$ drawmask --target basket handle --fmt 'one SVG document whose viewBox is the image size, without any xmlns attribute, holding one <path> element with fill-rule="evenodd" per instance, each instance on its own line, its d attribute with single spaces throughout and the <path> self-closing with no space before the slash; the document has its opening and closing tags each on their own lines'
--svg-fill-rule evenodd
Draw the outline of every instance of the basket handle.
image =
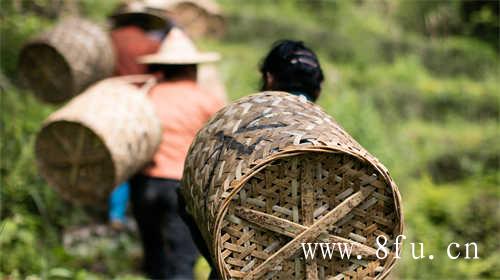
<svg viewBox="0 0 500 280">
<path fill-rule="evenodd" d="M 147 94 L 152 87 L 157 84 L 157 79 L 154 75 L 146 74 L 140 74 L 136 75 L 133 75 L 121 76 L 110 78 L 130 83 L 138 83 L 143 84 L 139 89 L 141 93 L 146 94 Z"/>
<path fill-rule="evenodd" d="M 151 75 L 150 76 L 144 83 L 140 89 L 141 92 L 145 95 L 149 92 L 151 88 L 157 84 L 157 79 L 155 76 Z"/>
</svg>

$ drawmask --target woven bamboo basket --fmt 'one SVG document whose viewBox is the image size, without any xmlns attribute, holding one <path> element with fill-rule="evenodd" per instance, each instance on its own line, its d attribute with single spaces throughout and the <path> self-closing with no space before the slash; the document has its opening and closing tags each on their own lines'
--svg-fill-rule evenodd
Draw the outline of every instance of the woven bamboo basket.
<svg viewBox="0 0 500 280">
<path fill-rule="evenodd" d="M 132 81 L 140 81 L 151 77 L 143 76 L 126 76 L 104 80 L 94 85 L 48 117 L 36 138 L 35 147 L 37 165 L 40 173 L 47 181 L 53 187 L 66 199 L 81 204 L 100 204 L 106 200 L 112 189 L 145 166 L 152 158 L 161 140 L 162 127 L 154 108 L 144 93 L 145 88 L 140 89 Z"/>
<path fill-rule="evenodd" d="M 167 0 L 164 5 L 168 17 L 178 25 L 183 28 L 190 37 L 195 38 L 203 37 L 204 36 L 218 38 L 222 37 L 225 31 L 225 20 L 216 2 L 209 0 Z"/>
<path fill-rule="evenodd" d="M 187 211 L 192 214 L 208 246 L 220 277 L 226 279 L 381 279 L 388 275 L 395 262 L 394 238 L 403 232 L 400 193 L 385 167 L 354 140 L 330 117 L 318 107 L 302 98 L 282 92 L 264 92 L 241 99 L 219 111 L 199 133 L 190 148 L 184 171 L 182 193 L 186 201 Z M 336 250 L 331 260 L 322 258 L 318 248 L 315 260 L 306 260 L 300 244 L 304 242 L 324 242 L 352 244 L 352 257 L 342 259 Z M 376 258 L 376 238 L 380 234 L 388 239 L 389 258 L 381 259 Z"/>
<path fill-rule="evenodd" d="M 60 103 L 68 100 L 72 97 L 81 92 L 92 83 L 109 76 L 113 73 L 115 62 L 113 47 L 108 34 L 99 26 L 82 18 L 71 17 L 63 20 L 50 30 L 42 34 L 25 44 L 20 53 L 19 62 L 19 74 L 24 83 L 33 90 L 36 95 L 43 101 L 51 103 Z"/>
</svg>

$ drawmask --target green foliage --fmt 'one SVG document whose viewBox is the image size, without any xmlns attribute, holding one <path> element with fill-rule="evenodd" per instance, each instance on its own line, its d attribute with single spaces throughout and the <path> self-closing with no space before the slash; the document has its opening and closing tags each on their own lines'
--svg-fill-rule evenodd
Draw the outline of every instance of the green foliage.
<svg viewBox="0 0 500 280">
<path fill-rule="evenodd" d="M 499 5 L 499 1 L 479 1 L 457 0 L 433 1 L 396 1 L 387 2 L 394 7 L 396 19 L 405 30 L 412 31 L 432 37 L 446 37 L 450 35 L 457 35 L 462 36 L 467 35 L 478 39 L 488 44 L 496 50 L 500 50 L 500 44 L 498 38 L 500 30 Z"/>
<path fill-rule="evenodd" d="M 499 242 L 494 236 L 500 227 L 500 223 L 498 205 L 499 193 L 495 183 L 483 183 L 477 186 L 477 180 L 468 180 L 460 185 L 436 185 L 428 178 L 424 178 L 409 185 L 404 194 L 406 198 L 405 219 L 409 229 L 406 234 L 408 236 L 407 245 L 403 250 L 402 263 L 398 271 L 409 278 L 427 279 L 431 278 L 436 279 L 444 278 L 451 279 L 469 279 L 490 278 L 495 280 L 498 276 L 499 254 L 498 250 Z M 460 243 L 460 248 L 452 248 L 451 252 L 454 256 L 460 253 L 462 257 L 466 254 L 464 244 L 471 242 L 477 242 L 479 260 L 450 260 L 447 255 L 447 247 L 452 242 Z M 436 258 L 432 261 L 427 259 L 413 260 L 409 242 L 423 242 L 425 255 L 433 254 Z M 418 244 L 415 251 L 418 255 Z"/>
<path fill-rule="evenodd" d="M 423 47 L 422 54 L 422 59 L 425 66 L 434 74 L 444 76 L 455 76 L 462 75 L 477 78 L 482 78 L 489 73 L 496 70 L 495 68 L 498 64 L 498 58 L 494 51 L 489 46 L 482 42 L 469 39 L 455 38 L 448 38 L 444 39 L 430 41 L 427 45 Z"/>
<path fill-rule="evenodd" d="M 2 254 L 1 259 L 2 267 L 2 271 L 17 271 L 23 273 L 28 273 L 32 271 L 41 271 L 44 264 L 42 259 L 37 249 L 36 242 L 36 238 L 33 232 L 37 230 L 36 220 L 27 218 L 20 215 L 15 215 L 10 218 L 4 219 L 1 226 L 0 245 L 3 252 L 9 252 L 10 255 Z"/>
<path fill-rule="evenodd" d="M 102 22 L 106 20 L 107 16 L 111 14 L 120 2 L 119 0 L 108 0 L 104 1 L 100 0 L 81 0 L 79 2 L 82 12 L 86 17 Z"/>
<path fill-rule="evenodd" d="M 430 73 L 422 64 L 418 56 L 401 56 L 391 64 L 379 64 L 365 70 L 361 76 L 359 72 L 348 73 L 353 76 L 352 81 L 352 86 L 374 98 L 377 105 L 381 107 L 385 115 L 393 121 L 402 118 L 424 118 L 430 120 L 441 120 L 451 117 L 459 116 L 465 119 L 476 120 L 492 119 L 498 116 L 500 89 L 497 85 L 495 73 L 490 71 L 482 80 L 475 80 L 466 77 L 440 78 Z"/>
<path fill-rule="evenodd" d="M 16 72 L 18 55 L 22 46 L 26 41 L 29 38 L 33 36 L 38 32 L 49 26 L 50 22 L 49 20 L 29 14 L 27 15 L 15 13 L 0 17 L 0 32 L 2 45 L 0 49 L 0 54 L 1 60 L 0 64 L 2 72 L 10 77 L 15 77 Z M 7 46 L 5 42 L 9 42 Z"/>
<path fill-rule="evenodd" d="M 432 29 L 441 28 L 456 28 L 459 23 L 459 1 L 447 0 L 443 1 L 395 1 L 394 4 L 398 6 L 396 17 L 401 26 L 407 30 L 415 31 L 421 33 L 432 33 L 438 31 Z"/>
</svg>

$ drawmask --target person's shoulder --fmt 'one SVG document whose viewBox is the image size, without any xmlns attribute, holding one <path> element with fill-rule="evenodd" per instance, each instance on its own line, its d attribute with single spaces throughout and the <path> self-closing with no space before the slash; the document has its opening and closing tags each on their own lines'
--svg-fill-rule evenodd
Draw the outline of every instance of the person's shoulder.
<svg viewBox="0 0 500 280">
<path fill-rule="evenodd" d="M 199 86 L 197 82 L 189 80 L 180 80 L 182 81 L 177 81 L 173 83 L 172 82 L 172 87 L 175 87 L 184 91 L 188 92 L 192 95 L 195 96 L 199 96 L 206 97 L 207 92 L 204 89 Z"/>
<path fill-rule="evenodd" d="M 217 95 L 211 91 L 200 88 L 200 93 L 202 97 L 199 99 L 205 108 L 212 113 L 219 110 L 220 108 L 224 107 L 225 103 L 225 101 Z"/>
<path fill-rule="evenodd" d="M 197 87 L 196 83 L 192 83 L 189 81 L 164 81 L 166 82 L 161 82 L 155 85 L 151 90 L 151 92 L 176 92 L 191 93 L 198 94 L 201 90 Z"/>
</svg>

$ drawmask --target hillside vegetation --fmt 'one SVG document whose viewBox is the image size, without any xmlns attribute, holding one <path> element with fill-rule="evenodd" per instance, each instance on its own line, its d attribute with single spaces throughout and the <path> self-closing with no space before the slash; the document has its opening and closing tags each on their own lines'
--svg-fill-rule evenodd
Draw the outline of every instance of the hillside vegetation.
<svg viewBox="0 0 500 280">
<path fill-rule="evenodd" d="M 407 241 L 424 243 L 426 254 L 434 253 L 435 259 L 412 260 L 409 243 L 404 246 L 403 255 L 394 272 L 394 279 L 500 279 L 500 207 L 500 148 L 498 120 L 500 107 L 498 30 L 499 26 L 498 3 L 489 2 L 478 8 L 463 1 L 403 1 L 391 0 L 369 1 L 268 1 L 220 0 L 228 19 L 226 35 L 221 40 L 205 39 L 198 41 L 201 49 L 219 51 L 224 57 L 219 66 L 231 100 L 259 91 L 259 78 L 257 69 L 260 61 L 275 40 L 284 38 L 299 39 L 318 52 L 326 78 L 319 104 L 331 115 L 361 144 L 387 166 L 402 192 Z M 61 199 L 39 176 L 34 163 L 33 139 L 43 120 L 55 107 L 42 104 L 28 91 L 20 87 L 16 74 L 17 55 L 24 41 L 55 22 L 54 16 L 48 12 L 49 0 L 34 1 L 31 6 L 22 1 L 3 1 L 0 14 L 1 54 L 1 167 L 0 278 L 21 279 L 51 278 L 63 279 L 140 278 L 139 269 L 140 249 L 136 234 L 128 232 L 109 237 L 92 237 L 80 242 L 65 244 L 62 234 L 68 229 L 105 222 L 105 212 L 100 209 L 75 207 Z M 446 248 L 450 242 L 478 242 L 480 260 L 450 260 L 446 255 Z M 77 3 L 83 15 L 103 23 L 106 14 L 114 8 L 116 1 L 83 0 Z M 207 273 L 206 264 L 200 263 L 197 268 L 199 276 Z"/>
</svg>

